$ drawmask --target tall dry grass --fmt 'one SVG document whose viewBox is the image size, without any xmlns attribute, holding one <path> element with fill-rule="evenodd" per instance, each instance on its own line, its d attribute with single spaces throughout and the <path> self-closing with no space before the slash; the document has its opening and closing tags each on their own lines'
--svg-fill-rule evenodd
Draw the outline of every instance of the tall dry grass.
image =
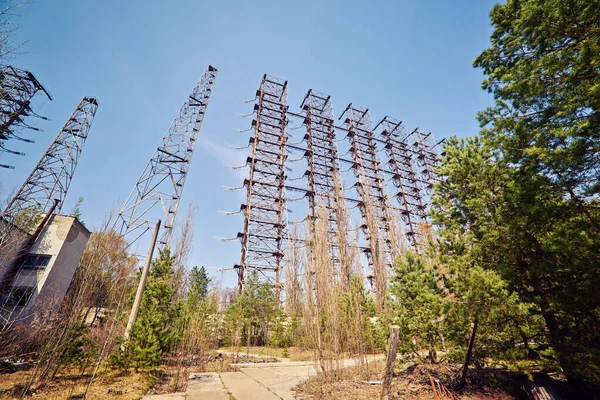
<svg viewBox="0 0 600 400">
<path fill-rule="evenodd" d="M 116 334 L 124 329 L 123 320 L 125 313 L 126 296 L 135 283 L 135 267 L 138 261 L 127 254 L 127 244 L 119 234 L 108 229 L 106 223 L 103 228 L 91 236 L 65 298 L 55 300 L 63 302 L 59 311 L 48 314 L 35 313 L 31 319 L 12 327 L 8 335 L 10 340 L 3 340 L 3 349 L 18 358 L 19 354 L 28 353 L 37 355 L 36 362 L 20 395 L 25 396 L 30 389 L 42 387 L 59 375 L 76 373 L 80 376 L 90 374 L 90 385 L 97 372 L 100 364 L 116 345 Z"/>
<path fill-rule="evenodd" d="M 347 358 L 355 358 L 368 370 L 367 355 L 374 351 L 371 328 L 366 304 L 370 301 L 364 289 L 364 279 L 361 273 L 362 269 L 357 256 L 358 247 L 351 239 L 347 229 L 349 225 L 347 218 L 338 225 L 346 228 L 338 229 L 333 237 L 329 230 L 326 209 L 320 205 L 317 209 L 317 216 L 307 228 L 307 234 L 304 246 L 294 258 L 306 260 L 302 283 L 303 288 L 301 328 L 300 332 L 306 345 L 314 351 L 314 358 L 325 381 L 335 381 L 341 378 L 341 370 L 345 367 Z M 347 243 L 343 253 L 340 249 L 339 254 L 346 254 L 335 262 L 332 258 L 332 241 Z"/>
</svg>

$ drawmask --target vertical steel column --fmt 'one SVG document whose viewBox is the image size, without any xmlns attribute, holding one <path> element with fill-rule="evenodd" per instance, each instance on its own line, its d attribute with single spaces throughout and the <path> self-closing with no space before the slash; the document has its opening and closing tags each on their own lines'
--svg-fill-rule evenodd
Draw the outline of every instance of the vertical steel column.
<svg viewBox="0 0 600 400">
<path fill-rule="evenodd" d="M 399 191 L 393 195 L 399 201 L 401 217 L 404 223 L 404 232 L 413 248 L 418 252 L 418 242 L 416 236 L 418 232 L 416 228 L 419 223 L 425 221 L 427 214 L 425 205 L 423 201 L 419 183 L 413 167 L 415 160 L 413 160 L 414 152 L 409 147 L 406 140 L 409 135 L 404 129 L 401 122 L 392 119 L 386 116 L 377 126 L 380 130 L 379 136 L 385 143 L 384 147 L 385 153 L 388 158 L 387 164 L 390 168 L 393 174 L 391 178 L 392 183 Z"/>
<path fill-rule="evenodd" d="M 355 185 L 361 200 L 361 209 L 364 221 L 363 229 L 368 243 L 366 254 L 373 272 L 374 285 L 379 305 L 383 306 L 385 302 L 387 279 L 387 267 L 392 264 L 391 217 L 389 201 L 384 189 L 384 180 L 382 176 L 382 169 L 377 154 L 377 142 L 374 136 L 371 120 L 368 110 L 349 104 L 340 119 L 344 118 L 344 127 L 348 130 L 347 137 L 350 143 L 350 150 L 354 163 L 352 167 L 357 181 Z"/>
<path fill-rule="evenodd" d="M 310 89 L 305 96 L 301 106 L 306 132 L 303 141 L 306 145 L 306 151 L 305 155 L 308 165 L 306 174 L 308 185 L 309 217 L 313 232 L 316 228 L 317 207 L 323 207 L 327 218 L 328 238 L 331 249 L 331 258 L 344 284 L 348 286 L 351 275 L 347 234 L 348 230 L 348 217 L 343 190 L 340 178 L 338 153 L 335 141 L 336 137 L 331 99 L 329 95 L 323 94 Z"/>
<path fill-rule="evenodd" d="M 247 162 L 250 168 L 249 177 L 243 182 L 247 192 L 247 201 L 240 207 L 244 212 L 244 220 L 243 231 L 237 235 L 242 242 L 240 264 L 235 266 L 238 274 L 238 291 L 242 292 L 248 270 L 257 270 L 261 277 L 274 284 L 278 297 L 280 289 L 280 272 L 284 255 L 283 250 L 287 222 L 285 217 L 286 207 L 285 188 L 286 176 L 285 171 L 287 134 L 286 129 L 288 121 L 287 82 L 265 75 L 256 96 L 256 103 L 254 107 L 255 119 L 251 122 L 255 132 L 249 141 L 253 151 Z"/>
<path fill-rule="evenodd" d="M 432 133 L 425 133 L 417 128 L 411 136 L 413 140 L 412 146 L 416 164 L 423 168 L 419 171 L 420 177 L 421 189 L 428 195 L 432 194 L 434 185 L 439 179 L 436 169 L 439 159 L 438 149 L 440 144 L 444 142 L 444 140 L 437 143 L 434 141 Z M 430 200 L 427 198 L 427 204 L 430 205 Z"/>
</svg>

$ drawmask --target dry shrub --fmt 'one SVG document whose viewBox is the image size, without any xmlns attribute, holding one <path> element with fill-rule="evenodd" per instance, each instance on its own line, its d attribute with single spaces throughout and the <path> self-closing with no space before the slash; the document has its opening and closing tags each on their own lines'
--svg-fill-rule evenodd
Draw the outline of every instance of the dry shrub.
<svg viewBox="0 0 600 400">
<path fill-rule="evenodd" d="M 59 310 L 48 315 L 34 314 L 31 320 L 13 326 L 7 333 L 7 337 L 3 338 L 4 348 L 17 358 L 21 354 L 34 352 L 37 356 L 35 366 L 31 371 L 24 386 L 23 393 L 33 389 L 43 387 L 62 373 L 72 373 L 75 366 L 82 377 L 92 365 L 96 365 L 88 386 L 97 372 L 100 363 L 116 344 L 116 333 L 120 331 L 125 310 L 126 295 L 135 284 L 135 267 L 138 261 L 126 253 L 127 244 L 122 237 L 115 232 L 105 228 L 91 236 L 66 296 Z"/>
<path fill-rule="evenodd" d="M 172 352 L 165 357 L 164 362 L 165 369 L 164 373 L 167 383 L 163 384 L 162 391 L 175 392 L 185 390 L 190 371 L 203 372 L 213 360 L 210 351 L 218 348 L 221 319 L 219 313 L 219 299 L 215 289 L 205 295 L 200 295 L 191 291 L 190 276 L 186 271 L 186 267 L 192 252 L 193 235 L 197 206 L 191 201 L 187 213 L 182 222 L 177 224 L 180 228 L 176 230 L 174 237 L 175 241 L 174 250 L 175 263 L 174 265 L 176 286 L 178 286 L 177 299 L 184 299 L 184 309 L 179 330 L 179 339 Z"/>
<path fill-rule="evenodd" d="M 369 366 L 365 356 L 374 349 L 371 331 L 369 324 L 367 304 L 370 300 L 364 290 L 364 283 L 361 275 L 355 273 L 361 269 L 354 262 L 357 258 L 350 249 L 358 247 L 347 242 L 348 238 L 347 232 L 337 232 L 333 239 L 329 232 L 325 208 L 318 206 L 317 217 L 310 226 L 305 248 L 305 255 L 297 258 L 307 260 L 304 275 L 304 286 L 302 328 L 301 333 L 308 347 L 314 351 L 314 356 L 325 380 L 336 381 L 340 379 L 345 359 L 352 356 L 357 357 L 363 367 L 362 371 L 368 371 Z M 348 243 L 348 251 L 343 261 L 345 265 L 339 259 L 337 265 L 332 258 L 332 240 Z M 347 278 L 347 272 L 351 270 L 351 277 Z"/>
</svg>

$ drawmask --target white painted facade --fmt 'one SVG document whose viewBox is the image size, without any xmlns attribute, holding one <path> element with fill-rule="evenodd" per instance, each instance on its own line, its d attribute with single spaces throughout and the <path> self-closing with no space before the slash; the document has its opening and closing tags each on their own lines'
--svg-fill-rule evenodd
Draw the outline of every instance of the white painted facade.
<svg viewBox="0 0 600 400">
<path fill-rule="evenodd" d="M 56 215 L 51 218 L 28 253 L 34 259 L 43 259 L 46 265 L 34 266 L 27 262 L 16 275 L 11 285 L 13 290 L 18 289 L 31 291 L 31 296 L 24 306 L 15 306 L 10 310 L 4 307 L 3 314 L 10 313 L 10 320 L 23 320 L 34 314 L 48 314 L 57 310 L 65 296 L 78 266 L 91 232 L 75 218 L 70 216 Z"/>
</svg>

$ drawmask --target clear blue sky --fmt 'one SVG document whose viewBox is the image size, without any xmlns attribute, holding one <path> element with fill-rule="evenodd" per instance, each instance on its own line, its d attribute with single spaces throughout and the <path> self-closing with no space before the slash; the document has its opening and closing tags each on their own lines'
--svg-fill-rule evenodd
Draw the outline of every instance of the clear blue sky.
<svg viewBox="0 0 600 400">
<path fill-rule="evenodd" d="M 55 99 L 39 103 L 38 111 L 52 120 L 37 123 L 45 132 L 34 134 L 37 144 L 16 146 L 28 155 L 9 159 L 17 169 L 0 171 L 4 194 L 22 183 L 82 96 L 96 96 L 99 102 L 98 112 L 79 164 L 63 211 L 70 211 L 79 196 L 86 198 L 81 208 L 84 221 L 92 228 L 100 224 L 111 208 L 120 208 L 157 144 L 209 62 L 220 69 L 184 192 L 179 216 L 184 214 L 191 199 L 198 204 L 192 264 L 206 265 L 218 279 L 216 267 L 231 267 L 239 258 L 239 242 L 224 243 L 213 240 L 213 236 L 234 236 L 241 229 L 242 219 L 218 215 L 216 210 L 238 210 L 241 195 L 221 189 L 223 185 L 240 186 L 242 177 L 225 166 L 246 156 L 230 151 L 226 144 L 246 145 L 247 139 L 233 129 L 249 127 L 250 121 L 236 115 L 252 109 L 238 99 L 252 99 L 264 73 L 289 80 L 289 108 L 297 110 L 305 92 L 310 88 L 331 94 L 336 118 L 350 101 L 370 108 L 374 122 L 386 114 L 403 120 L 408 128 L 419 127 L 433 132 L 436 138 L 473 135 L 479 131 L 474 114 L 491 103 L 491 97 L 480 88 L 483 75 L 471 66 L 474 59 L 489 43 L 490 28 L 488 15 L 494 0 L 431 1 L 250 1 L 146 0 L 126 1 L 32 1 L 25 9 L 15 41 L 27 41 L 13 64 L 33 71 Z M 225 284 L 232 285 L 235 280 L 233 271 L 225 273 Z"/>
</svg>

